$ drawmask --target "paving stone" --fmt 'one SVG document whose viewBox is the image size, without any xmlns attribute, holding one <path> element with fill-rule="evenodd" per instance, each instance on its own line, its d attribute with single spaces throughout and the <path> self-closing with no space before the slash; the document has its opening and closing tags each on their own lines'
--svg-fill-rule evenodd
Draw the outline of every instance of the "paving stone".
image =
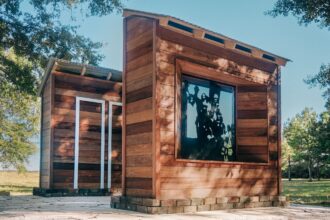
<svg viewBox="0 0 330 220">
<path fill-rule="evenodd" d="M 229 197 L 228 199 L 228 203 L 236 203 L 240 201 L 240 197 Z"/>
<path fill-rule="evenodd" d="M 218 210 L 225 209 L 226 205 L 225 203 L 221 203 L 217 204 L 214 204 L 210 205 L 210 210 Z"/>
<path fill-rule="evenodd" d="M 210 205 L 210 210 L 217 210 L 228 209 L 232 209 L 234 207 L 234 203 L 218 203 L 220 204 L 216 204 Z"/>
<path fill-rule="evenodd" d="M 271 207 L 272 206 L 272 202 L 270 201 L 263 201 L 265 202 L 260 202 L 262 203 L 261 207 Z"/>
<path fill-rule="evenodd" d="M 204 199 L 200 198 L 194 198 L 192 199 L 191 200 L 191 205 L 203 205 L 204 203 Z"/>
<path fill-rule="evenodd" d="M 168 207 L 168 212 L 169 214 L 174 213 L 183 213 L 184 211 L 184 207 L 189 207 L 187 206 L 176 206 L 172 207 Z"/>
<path fill-rule="evenodd" d="M 120 203 L 114 203 L 114 208 L 119 209 L 120 209 Z"/>
<path fill-rule="evenodd" d="M 176 200 L 161 200 L 160 203 L 161 201 L 161 205 L 159 206 L 164 206 L 171 207 L 176 206 Z"/>
<path fill-rule="evenodd" d="M 209 211 L 210 209 L 210 205 L 199 205 L 201 206 L 197 206 L 197 211 Z"/>
<path fill-rule="evenodd" d="M 249 203 L 245 203 L 244 206 L 246 208 L 255 208 L 260 207 L 259 203 L 260 204 L 259 202 L 247 202 Z"/>
<path fill-rule="evenodd" d="M 127 209 L 127 207 L 126 203 L 122 202 L 124 203 L 120 202 L 122 203 L 118 203 L 118 208 L 121 209 Z M 116 206 L 117 208 L 117 205 Z"/>
<path fill-rule="evenodd" d="M 216 203 L 227 203 L 228 201 L 228 197 L 220 197 L 216 199 Z"/>
<path fill-rule="evenodd" d="M 168 212 L 168 207 L 147 207 L 147 213 L 152 214 L 167 214 Z"/>
<path fill-rule="evenodd" d="M 127 202 L 127 198 L 124 196 L 120 196 L 120 202 L 122 203 L 123 202 Z"/>
<path fill-rule="evenodd" d="M 206 198 L 205 197 L 204 202 L 205 205 L 212 204 L 216 204 L 216 198 Z"/>
<path fill-rule="evenodd" d="M 251 201 L 250 200 L 249 198 L 251 197 L 245 196 L 241 196 L 240 198 L 240 202 L 242 203 L 246 203 Z"/>
<path fill-rule="evenodd" d="M 259 202 L 259 196 L 251 196 L 250 198 L 249 196 L 249 201 L 252 202 Z"/>
<path fill-rule="evenodd" d="M 151 206 L 153 207 L 160 206 L 160 200 L 155 199 L 143 198 L 143 205 L 146 206 Z"/>
<path fill-rule="evenodd" d="M 177 206 L 187 206 L 191 205 L 191 200 L 183 199 L 179 199 L 181 200 L 176 200 L 177 204 L 176 202 Z"/>
<path fill-rule="evenodd" d="M 137 209 L 137 205 L 133 204 L 127 204 L 126 206 L 127 210 L 136 211 Z"/>
<path fill-rule="evenodd" d="M 283 201 L 273 201 L 272 203 L 274 204 L 271 204 L 275 207 L 288 207 L 289 206 L 289 202 Z"/>
<path fill-rule="evenodd" d="M 244 203 L 242 202 L 238 202 L 240 203 L 233 203 L 233 208 L 237 209 L 241 209 L 244 208 Z"/>
<path fill-rule="evenodd" d="M 270 197 L 268 196 L 260 196 L 259 199 L 261 202 L 265 202 L 270 201 Z"/>
<path fill-rule="evenodd" d="M 278 196 L 277 200 L 278 198 L 278 201 L 286 201 L 286 196 Z"/>
<path fill-rule="evenodd" d="M 192 213 L 197 211 L 197 206 L 183 206 L 183 212 L 186 213 Z"/>
<path fill-rule="evenodd" d="M 136 211 L 139 212 L 143 213 L 147 213 L 147 211 L 148 211 L 146 206 L 136 205 Z"/>
<path fill-rule="evenodd" d="M 270 196 L 270 201 L 278 201 L 278 196 Z"/>
<path fill-rule="evenodd" d="M 128 203 L 138 205 L 143 205 L 143 199 L 142 198 L 134 197 L 129 197 L 127 200 Z"/>
</svg>

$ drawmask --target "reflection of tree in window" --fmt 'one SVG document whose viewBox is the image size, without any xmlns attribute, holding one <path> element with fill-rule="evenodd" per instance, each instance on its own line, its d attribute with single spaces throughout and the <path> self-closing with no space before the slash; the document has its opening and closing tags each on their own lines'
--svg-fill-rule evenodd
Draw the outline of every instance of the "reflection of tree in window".
<svg viewBox="0 0 330 220">
<path fill-rule="evenodd" d="M 234 100 L 234 87 L 223 85 L 212 81 L 184 76 L 182 82 L 182 110 L 181 149 L 180 154 L 181 158 L 205 160 L 219 160 L 230 161 L 234 160 L 235 150 Z"/>
</svg>

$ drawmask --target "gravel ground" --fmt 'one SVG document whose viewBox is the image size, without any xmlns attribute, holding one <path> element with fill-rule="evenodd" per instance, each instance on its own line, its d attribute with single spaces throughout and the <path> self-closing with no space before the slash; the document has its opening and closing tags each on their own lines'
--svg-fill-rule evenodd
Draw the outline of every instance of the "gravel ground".
<svg viewBox="0 0 330 220">
<path fill-rule="evenodd" d="M 171 218 L 172 219 L 187 220 L 204 219 L 208 220 L 213 219 L 248 220 L 256 220 L 299 219 L 299 220 L 310 219 L 317 220 L 315 219 L 330 220 L 330 208 L 293 205 L 288 208 L 264 208 L 240 209 L 217 211 L 213 211 L 194 213 L 159 215 L 150 215 L 129 211 L 113 209 L 110 208 L 110 197 L 56 197 L 48 198 L 33 196 L 0 196 L 0 219 L 71 219 L 131 219 L 135 220 L 144 219 L 156 219 L 163 220 Z"/>
</svg>

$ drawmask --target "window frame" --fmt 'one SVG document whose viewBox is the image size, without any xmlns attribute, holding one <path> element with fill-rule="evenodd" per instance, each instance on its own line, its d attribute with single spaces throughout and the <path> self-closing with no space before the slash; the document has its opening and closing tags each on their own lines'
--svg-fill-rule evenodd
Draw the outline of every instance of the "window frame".
<svg viewBox="0 0 330 220">
<path fill-rule="evenodd" d="M 176 163 L 191 164 L 199 165 L 198 164 L 203 166 L 208 165 L 217 165 L 225 164 L 234 166 L 238 165 L 269 166 L 270 164 L 270 159 L 266 162 L 253 162 L 231 161 L 205 160 L 185 159 L 179 157 L 179 153 L 181 148 L 181 120 L 182 114 L 181 109 L 181 103 L 182 99 L 181 94 L 182 86 L 181 88 L 183 75 L 202 79 L 209 80 L 222 84 L 231 86 L 235 88 L 234 106 L 235 112 L 234 111 L 235 119 L 235 132 L 236 130 L 235 139 L 235 157 L 237 160 L 237 119 L 237 90 L 239 85 L 246 84 L 246 80 L 238 77 L 230 73 L 226 72 L 222 70 L 216 69 L 212 66 L 195 63 L 190 60 L 188 61 L 178 57 L 175 61 L 175 127 L 175 152 L 174 159 Z"/>
<path fill-rule="evenodd" d="M 180 139 L 180 146 L 177 150 L 177 158 L 180 159 L 191 160 L 204 161 L 208 161 L 229 162 L 235 162 L 237 159 L 237 154 L 236 133 L 237 125 L 236 127 L 237 119 L 237 99 L 236 101 L 237 95 L 236 96 L 237 90 L 237 86 L 235 85 L 228 84 L 217 81 L 207 79 L 199 77 L 192 76 L 183 72 L 182 72 L 180 76 L 180 82 L 181 80 L 180 87 L 181 92 L 182 94 L 182 89 L 181 84 L 182 86 L 182 81 L 187 81 L 191 83 L 200 84 L 199 80 L 202 81 L 212 82 L 221 85 L 225 86 L 230 87 L 233 89 L 233 96 L 234 100 L 233 107 L 233 120 L 235 128 L 234 147 L 234 152 L 235 152 L 233 161 L 212 160 L 206 159 L 189 159 L 180 157 L 181 151 L 180 153 L 182 142 L 181 143 L 182 133 L 178 134 Z M 181 104 L 182 100 L 182 96 L 181 98 L 180 103 L 180 109 L 177 108 L 181 115 L 181 117 L 180 115 L 181 121 L 177 123 L 180 123 L 180 132 L 181 131 L 182 123 L 182 108 Z"/>
</svg>

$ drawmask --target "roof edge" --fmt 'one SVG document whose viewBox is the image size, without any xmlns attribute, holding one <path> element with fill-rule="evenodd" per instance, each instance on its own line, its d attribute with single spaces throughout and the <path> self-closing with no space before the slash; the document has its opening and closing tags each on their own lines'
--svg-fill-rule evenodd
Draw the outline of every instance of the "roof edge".
<svg viewBox="0 0 330 220">
<path fill-rule="evenodd" d="M 48 78 L 50 73 L 53 68 L 56 61 L 56 58 L 52 57 L 49 60 L 43 76 L 37 92 L 37 94 L 40 98 L 41 97 L 45 86 L 45 84 Z"/>
<path fill-rule="evenodd" d="M 247 56 L 253 57 L 257 59 L 260 59 L 266 62 L 275 63 L 281 66 L 285 66 L 287 62 L 291 62 L 291 60 L 289 59 L 275 54 L 259 48 L 245 43 L 226 36 L 207 29 L 199 26 L 177 18 L 170 16 L 162 14 L 153 13 L 142 11 L 125 8 L 123 11 L 123 17 L 137 16 L 146 17 L 158 20 L 161 26 L 171 30 L 176 31 L 182 33 L 182 31 L 171 27 L 167 25 L 169 20 L 177 22 L 177 23 L 185 25 L 193 29 L 193 33 L 190 34 L 190 36 L 204 41 L 212 44 L 216 46 L 223 47 L 226 49 L 234 51 Z M 211 42 L 210 40 L 204 38 L 205 33 L 214 35 L 220 38 L 225 40 L 223 44 Z M 234 47 L 238 44 L 252 50 L 250 54 L 245 52 L 240 51 Z M 275 57 L 274 61 L 273 61 L 264 57 L 265 56 Z"/>
<path fill-rule="evenodd" d="M 56 67 L 67 68 L 67 66 L 72 66 L 79 67 L 81 74 L 79 75 L 85 75 L 86 72 L 86 74 L 91 70 L 96 70 L 98 73 L 98 70 L 102 72 L 107 72 L 107 77 L 106 81 L 111 79 L 116 81 L 121 80 L 122 80 L 122 71 L 116 70 L 115 69 L 102 67 L 74 62 L 57 58 L 51 57 L 49 60 L 40 84 L 37 93 L 38 97 L 42 96 L 43 91 L 50 74 Z"/>
</svg>

